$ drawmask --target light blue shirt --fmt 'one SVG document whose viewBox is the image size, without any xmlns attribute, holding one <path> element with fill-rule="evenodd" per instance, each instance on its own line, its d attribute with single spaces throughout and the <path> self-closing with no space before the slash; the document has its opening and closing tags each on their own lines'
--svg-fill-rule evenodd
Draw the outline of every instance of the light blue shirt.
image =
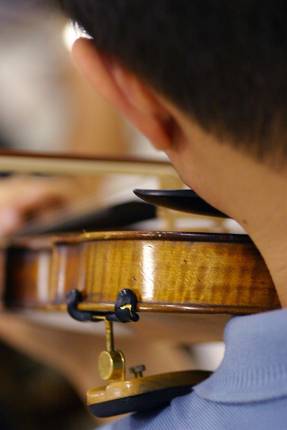
<svg viewBox="0 0 287 430">
<path fill-rule="evenodd" d="M 191 394 L 174 399 L 169 407 L 153 413 L 136 414 L 110 425 L 106 426 L 101 430 L 260 430 L 287 430 L 287 310 L 280 310 L 249 316 L 233 318 L 225 328 L 225 355 L 221 364 L 210 378 L 195 387 Z"/>
</svg>

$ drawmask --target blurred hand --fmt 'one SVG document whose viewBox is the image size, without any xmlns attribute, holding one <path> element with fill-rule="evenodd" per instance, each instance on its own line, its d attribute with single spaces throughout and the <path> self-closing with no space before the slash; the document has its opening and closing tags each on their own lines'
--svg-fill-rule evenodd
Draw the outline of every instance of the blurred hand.
<svg viewBox="0 0 287 430">
<path fill-rule="evenodd" d="M 22 228 L 29 221 L 39 218 L 48 211 L 65 206 L 68 202 L 71 193 L 69 189 L 73 186 L 69 184 L 69 180 L 65 179 L 27 176 L 22 176 L 18 177 L 10 177 L 0 180 L 0 237 L 12 235 Z"/>
</svg>

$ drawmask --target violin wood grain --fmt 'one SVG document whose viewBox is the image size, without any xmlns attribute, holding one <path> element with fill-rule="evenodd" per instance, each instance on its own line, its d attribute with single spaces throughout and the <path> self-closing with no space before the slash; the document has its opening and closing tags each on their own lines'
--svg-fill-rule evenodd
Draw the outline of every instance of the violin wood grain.
<svg viewBox="0 0 287 430">
<path fill-rule="evenodd" d="M 112 310 L 118 293 L 122 288 L 131 288 L 136 294 L 139 301 L 139 312 L 152 312 L 214 314 L 244 314 L 274 309 L 280 306 L 271 277 L 263 260 L 254 245 L 246 236 L 240 235 L 176 233 L 115 232 L 117 233 L 98 233 L 50 239 L 42 243 L 21 242 L 15 243 L 9 248 L 7 271 L 8 294 L 5 301 L 9 307 L 64 310 L 67 291 L 76 288 L 84 292 L 85 300 L 81 308 L 97 310 Z"/>
</svg>

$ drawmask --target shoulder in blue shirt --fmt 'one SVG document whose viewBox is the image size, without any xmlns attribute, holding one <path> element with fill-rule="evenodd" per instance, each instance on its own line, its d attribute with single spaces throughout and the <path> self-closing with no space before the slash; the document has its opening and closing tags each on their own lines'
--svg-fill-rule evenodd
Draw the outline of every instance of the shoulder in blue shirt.
<svg viewBox="0 0 287 430">
<path fill-rule="evenodd" d="M 149 414 L 136 414 L 106 427 L 102 430 L 229 430 L 287 430 L 287 310 L 280 310 L 251 316 L 233 318 L 225 328 L 225 344 L 226 348 L 224 358 L 220 366 L 212 376 L 202 383 L 196 386 L 191 394 L 174 399 L 169 407 Z"/>
</svg>

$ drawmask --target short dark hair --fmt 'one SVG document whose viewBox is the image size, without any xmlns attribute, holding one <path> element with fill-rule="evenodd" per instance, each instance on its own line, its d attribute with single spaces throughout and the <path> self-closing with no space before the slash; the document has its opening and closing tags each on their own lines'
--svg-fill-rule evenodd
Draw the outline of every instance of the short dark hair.
<svg viewBox="0 0 287 430">
<path fill-rule="evenodd" d="M 287 43 L 286 2 L 282 0 L 79 0 L 61 0 L 62 5 L 72 19 L 78 23 L 94 40 L 95 44 L 99 50 L 115 58 L 127 68 L 142 78 L 196 120 L 202 128 L 222 138 L 228 137 L 240 148 L 247 150 L 257 158 L 269 158 L 276 153 L 287 157 Z"/>
</svg>

